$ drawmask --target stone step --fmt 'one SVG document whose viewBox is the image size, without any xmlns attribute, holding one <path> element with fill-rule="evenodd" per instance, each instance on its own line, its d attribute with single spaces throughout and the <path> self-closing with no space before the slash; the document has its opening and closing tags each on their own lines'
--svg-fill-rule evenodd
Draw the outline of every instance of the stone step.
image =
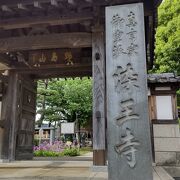
<svg viewBox="0 0 180 180">
<path fill-rule="evenodd" d="M 155 167 L 154 168 L 154 180 L 174 180 L 174 178 L 169 175 L 162 167 L 157 166 Z"/>
</svg>

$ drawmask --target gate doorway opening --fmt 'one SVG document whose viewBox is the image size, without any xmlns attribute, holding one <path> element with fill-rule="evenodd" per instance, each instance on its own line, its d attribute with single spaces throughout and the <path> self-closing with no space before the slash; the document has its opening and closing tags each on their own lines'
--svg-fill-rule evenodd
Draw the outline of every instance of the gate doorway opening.
<svg viewBox="0 0 180 180">
<path fill-rule="evenodd" d="M 86 77 L 79 78 L 57 78 L 41 80 L 38 80 L 37 91 L 36 114 L 35 130 L 34 141 L 34 153 L 35 159 L 41 159 L 41 157 L 45 157 L 50 156 L 50 157 L 79 156 L 92 151 L 92 98 L 92 78 Z"/>
<path fill-rule="evenodd" d="M 104 33 L 94 33 L 97 35 L 93 38 L 94 45 L 88 48 L 54 49 L 28 51 L 29 64 L 28 68 L 23 61 L 22 67 L 6 70 L 2 74 L 3 79 L 2 114 L 2 118 L 6 123 L 2 124 L 3 129 L 1 153 L 1 158 L 10 160 L 10 161 L 19 159 L 23 160 L 32 159 L 33 155 L 34 129 L 35 125 L 36 109 L 37 81 L 40 79 L 52 79 L 57 77 L 62 78 L 72 78 L 79 77 L 80 79 L 84 77 L 93 77 L 92 83 L 93 91 L 93 111 L 92 117 L 95 130 L 93 130 L 94 136 L 91 131 L 89 134 L 94 137 L 91 143 L 95 146 L 93 152 L 94 156 L 94 164 L 105 165 L 105 105 L 104 101 L 105 99 L 105 85 L 104 50 Z M 97 49 L 101 54 L 97 61 L 96 59 L 98 57 L 93 55 L 97 53 Z M 96 45 L 102 46 L 102 48 L 98 50 Z M 77 119 L 79 112 L 76 112 Z M 77 92 L 81 92 L 80 88 Z M 87 93 L 83 95 L 87 97 Z M 7 125 L 11 123 L 11 126 Z M 78 83 L 76 87 L 78 87 Z"/>
</svg>

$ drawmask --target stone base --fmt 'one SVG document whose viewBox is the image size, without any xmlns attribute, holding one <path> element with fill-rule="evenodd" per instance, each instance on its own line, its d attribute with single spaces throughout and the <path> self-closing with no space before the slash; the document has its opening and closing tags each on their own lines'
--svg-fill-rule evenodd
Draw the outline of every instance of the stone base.
<svg viewBox="0 0 180 180">
<path fill-rule="evenodd" d="M 11 160 L 5 159 L 0 159 L 0 163 L 9 163 L 10 161 Z"/>
<path fill-rule="evenodd" d="M 180 167 L 166 166 L 163 168 L 173 177 L 180 177 Z"/>
<path fill-rule="evenodd" d="M 173 165 L 177 164 L 177 160 L 176 157 L 177 159 L 176 154 L 176 152 L 155 152 L 155 161 L 157 165 Z"/>
<path fill-rule="evenodd" d="M 92 172 L 107 172 L 108 170 L 107 166 L 92 166 L 91 169 Z"/>
<path fill-rule="evenodd" d="M 153 124 L 154 138 L 154 143 L 155 159 L 155 163 L 158 165 L 179 165 L 180 163 L 180 136 L 179 125 L 177 124 Z"/>
</svg>

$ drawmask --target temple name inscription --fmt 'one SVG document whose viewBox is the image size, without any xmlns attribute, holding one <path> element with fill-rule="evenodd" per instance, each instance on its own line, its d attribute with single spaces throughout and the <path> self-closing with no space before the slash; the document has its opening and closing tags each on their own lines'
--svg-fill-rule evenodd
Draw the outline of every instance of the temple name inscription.
<svg viewBox="0 0 180 180">
<path fill-rule="evenodd" d="M 108 137 L 108 153 L 109 161 L 108 165 L 109 171 L 109 179 L 115 180 L 121 177 L 122 180 L 132 179 L 135 180 L 152 180 L 151 162 L 150 145 L 150 133 L 148 117 L 146 70 L 145 39 L 143 35 L 144 33 L 144 21 L 143 6 L 140 2 L 135 4 L 125 5 L 110 7 L 106 8 L 106 48 L 107 57 L 106 61 L 107 73 L 107 101 Z M 140 175 L 144 170 L 144 176 Z M 143 167 L 145 163 L 147 167 Z"/>
</svg>

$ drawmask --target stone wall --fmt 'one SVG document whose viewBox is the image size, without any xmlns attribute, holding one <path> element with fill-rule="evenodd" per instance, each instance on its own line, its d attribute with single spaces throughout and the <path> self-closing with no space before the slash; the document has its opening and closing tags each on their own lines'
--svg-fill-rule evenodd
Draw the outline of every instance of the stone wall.
<svg viewBox="0 0 180 180">
<path fill-rule="evenodd" d="M 180 134 L 179 125 L 177 124 L 153 124 L 154 138 L 154 143 L 155 159 L 155 163 L 158 165 L 175 165 L 180 164 Z"/>
</svg>

